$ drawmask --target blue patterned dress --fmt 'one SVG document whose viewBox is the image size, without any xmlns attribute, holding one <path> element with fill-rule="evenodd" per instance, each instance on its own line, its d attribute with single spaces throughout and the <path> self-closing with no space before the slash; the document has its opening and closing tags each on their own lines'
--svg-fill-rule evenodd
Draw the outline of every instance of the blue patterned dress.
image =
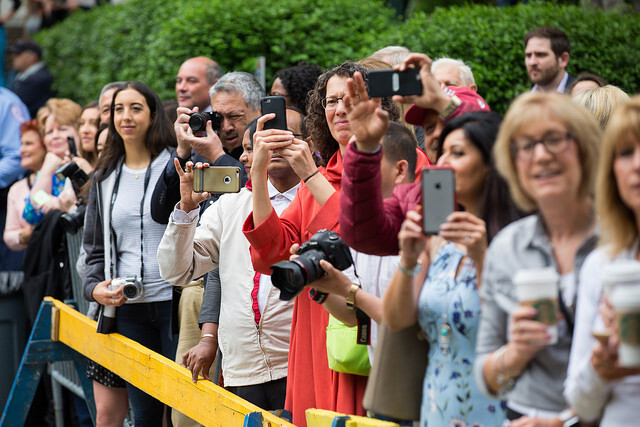
<svg viewBox="0 0 640 427">
<path fill-rule="evenodd" d="M 419 297 L 418 314 L 419 322 L 430 343 L 429 362 L 424 380 L 421 416 L 421 426 L 439 427 L 450 426 L 461 427 L 500 426 L 505 417 L 504 405 L 501 401 L 487 398 L 476 386 L 473 375 L 476 339 L 480 314 L 480 304 L 475 267 L 470 259 L 466 258 L 456 278 L 456 272 L 465 254 L 452 243 L 447 243 L 437 253 Z M 438 338 L 443 325 L 445 312 L 451 331 L 448 351 L 444 356 Z"/>
</svg>

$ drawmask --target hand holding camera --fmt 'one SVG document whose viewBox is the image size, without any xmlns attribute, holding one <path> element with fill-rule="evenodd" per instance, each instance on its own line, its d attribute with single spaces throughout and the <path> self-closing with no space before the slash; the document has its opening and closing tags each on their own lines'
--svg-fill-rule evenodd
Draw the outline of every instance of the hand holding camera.
<svg viewBox="0 0 640 427">
<path fill-rule="evenodd" d="M 442 89 L 440 85 L 431 72 L 431 67 L 432 61 L 427 55 L 420 53 L 412 53 L 406 58 L 404 62 L 395 68 L 401 72 L 414 68 L 419 69 L 419 73 L 422 86 L 422 92 L 418 95 L 403 96 L 397 95 L 392 96 L 393 101 L 405 104 L 413 104 L 426 109 L 432 109 L 441 112 L 446 108 L 450 101 L 450 99 Z"/>
<path fill-rule="evenodd" d="M 212 163 L 218 158 L 224 154 L 222 144 L 218 136 L 218 132 L 222 123 L 222 117 L 217 113 L 200 113 L 197 106 L 192 110 L 188 108 L 180 107 L 177 110 L 178 117 L 174 125 L 176 135 L 178 144 L 177 153 L 180 158 L 190 158 L 191 148 L 206 158 Z"/>
<path fill-rule="evenodd" d="M 194 169 L 200 166 L 200 167 L 205 166 L 199 163 L 195 167 L 193 162 L 188 161 L 185 166 L 185 170 L 183 170 L 177 158 L 174 161 L 174 165 L 179 176 L 180 182 L 180 192 L 181 196 L 180 205 L 180 209 L 186 212 L 189 212 L 197 208 L 201 202 L 210 198 L 212 196 L 207 192 L 193 192 L 194 184 Z"/>
</svg>

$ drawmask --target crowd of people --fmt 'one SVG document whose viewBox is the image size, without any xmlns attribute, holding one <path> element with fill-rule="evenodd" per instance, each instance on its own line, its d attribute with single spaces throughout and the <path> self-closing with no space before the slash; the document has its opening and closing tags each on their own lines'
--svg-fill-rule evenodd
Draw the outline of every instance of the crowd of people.
<svg viewBox="0 0 640 427">
<path fill-rule="evenodd" d="M 304 62 L 278 72 L 269 91 L 286 102 L 286 130 L 269 127 L 276 114 L 261 114 L 261 102 L 267 94 L 253 75 L 237 71 L 226 72 L 210 57 L 189 58 L 177 69 L 175 110 L 141 81 L 111 82 L 84 108 L 70 100 L 49 96 L 34 110 L 9 90 L 0 88 L 0 187 L 8 189 L 4 241 L 12 251 L 25 251 L 23 293 L 32 324 L 43 296 L 71 297 L 69 268 L 77 268 L 98 334 L 118 332 L 190 369 L 193 381 L 212 381 L 265 410 L 287 409 L 295 425 L 306 426 L 305 410 L 317 408 L 423 426 L 519 426 L 634 425 L 640 368 L 619 361 L 620 333 L 609 294 L 603 293 L 603 270 L 612 264 L 640 260 L 640 100 L 591 73 L 567 74 L 572 46 L 564 31 L 540 26 L 524 36 L 524 61 L 533 88 L 514 99 L 504 117 L 489 108 L 468 65 L 456 58 L 433 59 L 392 45 L 356 62 L 348 61 L 325 70 Z M 364 372 L 355 373 L 334 360 L 335 324 L 355 333 L 338 345 L 362 352 L 369 366 L 388 361 L 378 357 L 378 338 L 417 326 L 427 344 L 421 394 L 400 389 L 388 391 L 418 403 L 420 415 L 399 415 L 362 402 L 368 387 L 380 386 Z M 92 361 L 86 375 L 93 380 L 98 426 L 121 426 L 131 405 L 136 426 L 160 426 L 170 413 L 173 426 L 199 425 Z M 425 234 L 424 220 L 443 207 L 426 193 L 422 173 L 433 170 L 452 171 L 455 204 L 435 233 Z M 422 88 L 420 94 L 370 98 L 369 71 L 394 68 L 398 73 L 417 69 Z M 514 277 L 543 267 L 557 290 L 551 312 L 522 299 Z M 193 191 L 202 167 L 237 167 L 241 190 L 224 195 Z M 63 232 L 83 232 L 83 243 L 76 267 L 57 260 L 66 249 Z M 14 48 L 39 59 L 38 48 L 26 42 Z M 205 112 L 205 132 L 194 128 L 191 117 Z M 373 372 L 404 370 L 410 366 L 379 365 Z"/>
</svg>

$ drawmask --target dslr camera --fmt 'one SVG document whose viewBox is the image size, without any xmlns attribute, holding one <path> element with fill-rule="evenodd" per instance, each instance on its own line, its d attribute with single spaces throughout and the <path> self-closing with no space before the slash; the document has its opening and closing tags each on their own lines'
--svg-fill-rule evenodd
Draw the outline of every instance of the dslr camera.
<svg viewBox="0 0 640 427">
<path fill-rule="evenodd" d="M 348 247 L 336 232 L 324 229 L 319 231 L 307 242 L 301 245 L 298 251 L 298 257 L 292 261 L 282 261 L 269 267 L 273 270 L 271 278 L 272 284 L 280 290 L 280 299 L 285 301 L 293 298 L 300 293 L 305 286 L 322 277 L 326 274 L 319 264 L 320 260 L 326 260 L 339 270 L 344 270 L 353 264 L 352 256 Z"/>
<path fill-rule="evenodd" d="M 190 114 L 189 123 L 190 128 L 195 132 L 202 132 L 206 131 L 206 125 L 207 121 L 211 121 L 213 130 L 218 134 L 221 127 L 222 120 L 222 116 L 217 112 L 205 112 L 203 113 L 197 112 Z"/>
<path fill-rule="evenodd" d="M 61 166 L 56 170 L 56 177 L 60 180 L 67 178 L 71 180 L 74 190 L 77 195 L 81 187 L 88 181 L 89 177 L 76 163 L 72 161 Z"/>
<path fill-rule="evenodd" d="M 137 276 L 130 276 L 132 277 L 118 278 L 112 280 L 111 285 L 114 289 L 121 285 L 123 286 L 122 291 L 124 296 L 128 299 L 134 299 L 140 297 L 143 293 L 143 284 Z"/>
</svg>

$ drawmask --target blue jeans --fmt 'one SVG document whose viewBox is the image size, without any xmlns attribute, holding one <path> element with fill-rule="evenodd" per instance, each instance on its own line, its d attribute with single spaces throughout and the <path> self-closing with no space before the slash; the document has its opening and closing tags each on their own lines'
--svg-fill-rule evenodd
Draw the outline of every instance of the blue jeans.
<svg viewBox="0 0 640 427">
<path fill-rule="evenodd" d="M 175 358 L 175 352 L 177 341 L 173 339 L 171 324 L 172 301 L 126 304 L 117 309 L 116 318 L 116 324 L 117 332 L 160 354 L 172 360 Z M 162 425 L 164 404 L 127 382 L 127 389 L 133 410 L 136 427 L 145 426 L 156 427 Z"/>
</svg>

